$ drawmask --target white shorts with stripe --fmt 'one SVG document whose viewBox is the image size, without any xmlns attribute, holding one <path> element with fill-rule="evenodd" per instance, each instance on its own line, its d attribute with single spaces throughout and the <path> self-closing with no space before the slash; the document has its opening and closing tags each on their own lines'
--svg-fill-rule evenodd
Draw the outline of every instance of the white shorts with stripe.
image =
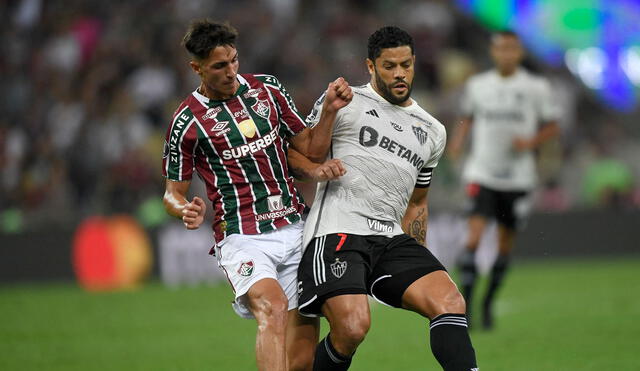
<svg viewBox="0 0 640 371">
<path fill-rule="evenodd" d="M 254 318 L 248 307 L 246 294 L 253 284 L 265 278 L 271 278 L 277 280 L 289 301 L 288 310 L 294 309 L 298 307 L 297 284 L 297 272 L 302 254 L 302 234 L 305 222 L 300 221 L 294 224 L 285 226 L 273 231 L 254 235 L 232 234 L 220 242 L 215 249 L 219 265 L 225 272 L 235 294 L 235 300 L 232 305 L 236 313 L 243 318 Z"/>
</svg>

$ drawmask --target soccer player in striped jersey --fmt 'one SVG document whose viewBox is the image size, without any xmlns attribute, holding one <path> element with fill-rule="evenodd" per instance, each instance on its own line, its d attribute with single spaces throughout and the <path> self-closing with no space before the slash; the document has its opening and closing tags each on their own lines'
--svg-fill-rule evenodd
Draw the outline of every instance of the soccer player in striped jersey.
<svg viewBox="0 0 640 371">
<path fill-rule="evenodd" d="M 475 353 L 467 331 L 464 300 L 443 266 L 425 246 L 427 213 L 427 195 L 433 171 L 444 151 L 446 136 L 445 127 L 411 98 L 415 59 L 413 38 L 398 27 L 383 27 L 370 36 L 366 63 L 371 77 L 370 84 L 353 88 L 354 100 L 335 116 L 330 157 L 342 160 L 346 173 L 339 178 L 319 183 L 313 206 L 306 222 L 303 243 L 306 248 L 299 269 L 299 312 L 312 317 L 325 316 L 330 324 L 330 333 L 316 347 L 314 370 L 348 370 L 355 350 L 363 340 L 370 327 L 370 313 L 367 293 L 383 304 L 412 311 L 430 320 L 431 351 L 445 370 L 476 370 Z M 319 99 L 307 120 L 312 124 L 324 120 L 322 109 L 327 95 Z M 312 169 L 314 164 L 299 163 Z"/>
<path fill-rule="evenodd" d="M 201 85 L 180 104 L 167 131 L 163 160 L 163 174 L 166 178 L 165 207 L 168 213 L 181 219 L 187 229 L 197 229 L 203 221 L 207 204 L 199 197 L 187 198 L 194 168 L 206 185 L 207 195 L 212 204 L 215 216 L 213 225 L 215 244 L 213 251 L 227 275 L 235 294 L 234 309 L 241 316 L 256 319 L 258 326 L 256 346 L 256 357 L 259 370 L 303 369 L 312 361 L 295 356 L 311 354 L 317 338 L 317 323 L 297 315 L 296 274 L 301 255 L 302 222 L 303 202 L 295 188 L 287 166 L 287 146 L 310 159 L 323 161 L 329 148 L 331 126 L 337 111 L 351 102 L 352 92 L 346 81 L 340 77 L 327 88 L 327 101 L 321 111 L 328 117 L 312 129 L 308 128 L 283 85 L 274 76 L 258 74 L 238 74 L 238 52 L 235 46 L 237 32 L 229 25 L 202 20 L 192 23 L 182 42 L 191 56 L 190 66 L 201 78 Z M 316 181 L 342 175 L 337 162 L 327 162 L 314 173 Z M 306 344 L 312 351 L 300 351 Z"/>
<path fill-rule="evenodd" d="M 471 133 L 471 150 L 463 171 L 463 178 L 467 185 L 467 190 L 473 204 L 468 224 L 468 240 L 460 261 L 463 294 L 466 300 L 469 320 L 474 287 L 476 280 L 475 254 L 488 220 L 495 219 L 498 225 L 498 255 L 491 270 L 491 279 L 483 301 L 482 325 L 486 330 L 493 327 L 493 313 L 492 308 L 495 295 L 505 276 L 519 221 L 526 216 L 531 201 L 529 195 L 536 183 L 536 174 L 534 152 L 541 145 L 558 134 L 556 115 L 548 82 L 540 77 L 531 74 L 520 66 L 524 53 L 518 35 L 511 31 L 502 31 L 493 35 L 490 50 L 496 68 L 472 77 L 467 84 L 462 104 L 463 118 L 453 134 L 449 151 L 454 160 L 459 157 L 466 137 Z"/>
</svg>

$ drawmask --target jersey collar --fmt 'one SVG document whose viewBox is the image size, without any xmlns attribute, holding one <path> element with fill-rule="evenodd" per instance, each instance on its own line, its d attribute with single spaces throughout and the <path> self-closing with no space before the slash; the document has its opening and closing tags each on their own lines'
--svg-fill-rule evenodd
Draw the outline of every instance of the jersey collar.
<svg viewBox="0 0 640 371">
<path fill-rule="evenodd" d="M 192 95 L 201 103 L 206 106 L 214 105 L 218 103 L 224 102 L 234 98 L 241 94 L 245 92 L 249 89 L 249 83 L 242 75 L 238 74 L 237 79 L 240 84 L 238 89 L 232 98 L 225 100 L 214 100 L 207 97 L 200 93 L 197 88 L 193 91 Z"/>
<path fill-rule="evenodd" d="M 497 69 L 493 69 L 494 76 L 499 80 L 502 81 L 511 81 L 516 79 L 520 77 L 524 72 L 524 70 L 520 67 L 518 67 L 512 75 L 505 77 L 501 76 Z"/>
</svg>

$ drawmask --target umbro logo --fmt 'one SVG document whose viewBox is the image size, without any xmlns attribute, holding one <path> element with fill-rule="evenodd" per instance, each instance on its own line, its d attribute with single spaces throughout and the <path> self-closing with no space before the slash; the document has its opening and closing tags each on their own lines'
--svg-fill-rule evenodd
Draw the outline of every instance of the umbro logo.
<svg viewBox="0 0 640 371">
<path fill-rule="evenodd" d="M 379 116 L 375 109 L 373 109 L 371 110 L 366 112 L 366 114 L 373 116 L 377 118 L 379 118 Z"/>
<path fill-rule="evenodd" d="M 214 132 L 216 137 L 223 135 L 231 130 L 228 126 L 229 121 L 218 121 L 211 129 L 211 131 Z"/>
<path fill-rule="evenodd" d="M 212 131 L 219 131 L 223 129 L 228 125 L 228 121 L 220 121 L 216 123 L 211 130 Z"/>
</svg>

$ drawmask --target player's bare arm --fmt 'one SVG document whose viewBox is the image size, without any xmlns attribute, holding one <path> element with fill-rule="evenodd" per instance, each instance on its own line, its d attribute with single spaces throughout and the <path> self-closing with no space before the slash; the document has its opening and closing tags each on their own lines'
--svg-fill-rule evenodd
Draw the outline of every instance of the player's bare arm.
<svg viewBox="0 0 640 371">
<path fill-rule="evenodd" d="M 340 77 L 328 85 L 319 122 L 311 129 L 306 129 L 294 137 L 290 139 L 291 146 L 314 162 L 321 163 L 326 159 L 329 151 L 333 129 L 333 125 L 338 111 L 349 104 L 353 97 L 353 93 L 347 81 L 344 78 Z"/>
<path fill-rule="evenodd" d="M 427 200 L 428 188 L 421 188 L 415 187 L 410 199 L 404 216 L 402 222 L 402 228 L 405 233 L 414 238 L 422 245 L 426 247 L 426 231 L 428 215 Z"/>
<path fill-rule="evenodd" d="M 337 159 L 330 159 L 322 163 L 317 163 L 313 162 L 295 150 L 290 148 L 288 152 L 288 161 L 289 169 L 293 174 L 296 179 L 304 181 L 325 181 L 335 179 L 346 174 L 346 170 L 343 165 L 341 160 Z"/>
<path fill-rule="evenodd" d="M 460 157 L 467 137 L 473 122 L 472 117 L 466 117 L 461 119 L 455 127 L 454 132 L 448 145 L 448 154 L 452 161 L 457 161 Z"/>
<path fill-rule="evenodd" d="M 189 202 L 186 197 L 190 186 L 191 181 L 173 181 L 167 179 L 165 192 L 163 198 L 163 203 L 168 214 L 173 216 L 182 220 L 186 228 L 191 230 L 196 229 L 202 224 L 206 210 L 206 204 L 201 198 L 196 196 Z"/>
<path fill-rule="evenodd" d="M 555 121 L 551 121 L 543 125 L 534 137 L 530 138 L 514 138 L 512 145 L 516 151 L 525 151 L 532 150 L 537 148 L 549 140 L 555 137 L 559 134 L 559 127 Z"/>
</svg>

